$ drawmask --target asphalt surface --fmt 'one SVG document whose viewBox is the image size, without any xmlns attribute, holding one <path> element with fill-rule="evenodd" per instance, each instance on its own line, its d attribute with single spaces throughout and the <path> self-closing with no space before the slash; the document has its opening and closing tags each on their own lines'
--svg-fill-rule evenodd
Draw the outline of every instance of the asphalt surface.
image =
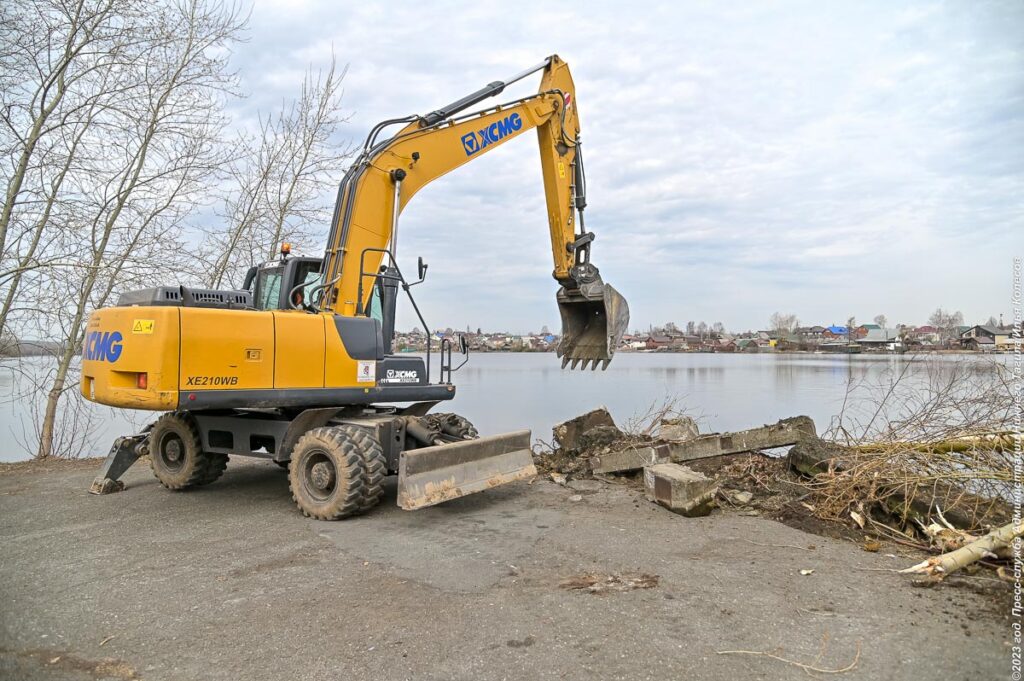
<svg viewBox="0 0 1024 681">
<path fill-rule="evenodd" d="M 573 491 L 546 481 L 519 483 L 410 514 L 395 507 L 393 485 L 382 506 L 362 518 L 333 523 L 305 520 L 290 502 L 285 473 L 270 463 L 235 459 L 220 482 L 199 490 L 173 494 L 159 486 L 143 462 L 127 473 L 127 491 L 99 498 L 85 493 L 97 466 L 77 464 L 0 473 L 0 679 L 439 679 L 806 679 L 801 668 L 761 655 L 717 653 L 732 650 L 764 652 L 826 670 L 857 665 L 840 679 L 1007 678 L 1010 670 L 1009 627 L 1000 599 L 964 580 L 929 589 L 911 587 L 906 578 L 884 570 L 908 565 L 911 557 L 866 553 L 851 543 L 818 537 L 760 518 L 718 512 L 707 518 L 685 519 L 649 503 L 631 489 L 591 482 Z M 559 587 L 580 574 L 657 574 L 657 587 L 599 594 Z"/>
</svg>

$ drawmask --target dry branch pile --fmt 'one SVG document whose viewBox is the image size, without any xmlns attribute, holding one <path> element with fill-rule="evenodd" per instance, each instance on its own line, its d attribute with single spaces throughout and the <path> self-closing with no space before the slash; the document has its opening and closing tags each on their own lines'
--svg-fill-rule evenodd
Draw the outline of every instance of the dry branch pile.
<svg viewBox="0 0 1024 681">
<path fill-rule="evenodd" d="M 1010 522 L 1014 447 L 1011 435 L 1014 404 L 1008 366 L 997 361 L 939 360 L 910 360 L 885 384 L 850 383 L 843 410 L 824 437 L 828 442 L 796 446 L 789 457 L 795 468 L 808 476 L 809 502 L 818 518 L 857 524 L 863 530 L 903 543 L 938 552 L 961 550 L 982 535 Z M 931 574 L 943 572 L 944 560 L 932 565 Z M 988 548 L 974 558 L 991 555 Z"/>
</svg>

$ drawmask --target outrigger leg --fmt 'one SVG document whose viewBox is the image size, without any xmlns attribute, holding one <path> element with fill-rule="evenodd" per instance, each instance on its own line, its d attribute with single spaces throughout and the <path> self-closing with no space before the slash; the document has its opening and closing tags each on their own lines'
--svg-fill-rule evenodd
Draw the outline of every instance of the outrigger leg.
<svg viewBox="0 0 1024 681">
<path fill-rule="evenodd" d="M 149 426 L 144 432 L 136 435 L 119 437 L 114 442 L 106 458 L 99 474 L 94 480 L 89 490 L 91 494 L 102 495 L 120 491 L 124 489 L 124 483 L 118 479 L 143 455 L 147 453 L 149 433 Z"/>
</svg>

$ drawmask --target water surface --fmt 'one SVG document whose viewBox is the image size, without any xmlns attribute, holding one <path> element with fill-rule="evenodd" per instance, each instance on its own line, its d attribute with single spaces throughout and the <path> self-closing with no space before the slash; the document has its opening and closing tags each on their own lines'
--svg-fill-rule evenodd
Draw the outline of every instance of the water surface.
<svg viewBox="0 0 1024 681">
<path fill-rule="evenodd" d="M 561 369 L 559 360 L 551 353 L 492 353 L 471 355 L 469 363 L 454 375 L 458 396 L 450 403 L 440 405 L 436 410 L 457 411 L 475 423 L 484 435 L 529 427 L 536 438 L 550 440 L 552 425 L 599 405 L 607 406 L 620 424 L 645 413 L 653 403 L 662 403 L 667 396 L 676 398 L 679 406 L 698 418 L 703 432 L 745 429 L 800 414 L 812 416 L 821 432 L 842 408 L 849 383 L 883 385 L 902 375 L 904 380 L 925 380 L 930 366 L 976 360 L 980 368 L 985 360 L 959 356 L 933 356 L 925 360 L 896 355 L 619 353 L 606 371 L 571 371 Z M 29 458 L 26 448 L 34 445 L 33 425 L 43 399 L 9 363 L 0 365 L 0 462 Z M 115 437 L 134 431 L 157 414 L 93 406 L 91 418 L 65 424 L 64 430 L 74 431 L 85 444 L 75 446 L 84 455 L 104 455 Z M 35 369 L 43 369 L 47 360 L 34 357 Z M 436 364 L 431 372 L 436 381 Z"/>
</svg>

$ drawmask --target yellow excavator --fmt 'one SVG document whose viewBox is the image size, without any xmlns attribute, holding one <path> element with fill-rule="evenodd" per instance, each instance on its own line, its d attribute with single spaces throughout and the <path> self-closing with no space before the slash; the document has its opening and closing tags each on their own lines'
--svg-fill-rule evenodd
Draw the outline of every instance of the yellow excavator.
<svg viewBox="0 0 1024 681">
<path fill-rule="evenodd" d="M 324 258 L 293 257 L 285 245 L 279 259 L 249 269 L 241 291 L 162 286 L 122 294 L 117 306 L 96 310 L 89 319 L 82 355 L 81 392 L 86 399 L 115 407 L 167 411 L 141 433 L 116 439 L 90 491 L 101 495 L 124 488 L 119 478 L 141 455 L 149 454 L 156 478 L 172 491 L 211 483 L 223 473 L 230 455 L 265 457 L 288 469 L 291 492 L 299 509 L 308 516 L 331 521 L 367 511 L 380 501 L 384 476 L 398 473 L 398 505 L 410 511 L 535 475 L 528 429 L 484 438 L 459 414 L 430 412 L 438 403 L 456 396 L 453 380 L 453 348 L 467 356 L 465 337 L 434 340 L 410 292 L 426 278 L 427 266 L 420 257 L 416 279 L 407 278 L 398 266 L 399 214 L 421 187 L 532 129 L 537 130 L 562 330 L 557 349 L 563 367 L 606 368 L 629 322 L 626 300 L 604 281 L 589 257 L 594 236 L 584 228 L 585 183 L 575 91 L 568 65 L 555 55 L 507 80 L 495 82 L 431 113 L 387 120 L 375 126 L 340 184 Z M 428 339 L 425 357 L 394 352 L 395 313 L 400 291 L 408 296 Z M 543 72 L 539 93 L 469 113 L 463 112 L 535 72 Z"/>
</svg>

